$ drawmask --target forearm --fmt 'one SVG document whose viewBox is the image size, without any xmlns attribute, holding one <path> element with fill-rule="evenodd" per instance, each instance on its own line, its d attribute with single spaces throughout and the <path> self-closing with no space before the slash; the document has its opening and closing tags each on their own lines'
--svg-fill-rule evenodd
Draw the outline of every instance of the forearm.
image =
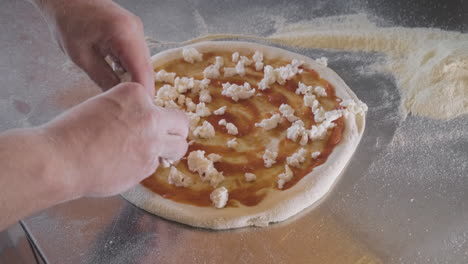
<svg viewBox="0 0 468 264">
<path fill-rule="evenodd" d="M 2 189 L 0 193 L 0 209 L 1 213 L 0 222 L 0 230 L 4 229 L 16 221 L 25 217 L 35 212 L 69 199 L 64 178 L 66 173 L 60 168 L 62 163 L 55 158 L 56 154 L 53 149 L 44 138 L 40 129 L 35 128 L 33 129 L 21 129 L 9 131 L 0 134 L 0 185 Z"/>
</svg>

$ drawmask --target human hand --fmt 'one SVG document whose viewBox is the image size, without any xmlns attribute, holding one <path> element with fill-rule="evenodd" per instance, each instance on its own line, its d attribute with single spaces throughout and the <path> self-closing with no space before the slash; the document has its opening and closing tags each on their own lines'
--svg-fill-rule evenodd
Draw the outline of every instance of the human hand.
<svg viewBox="0 0 468 264">
<path fill-rule="evenodd" d="M 132 81 L 142 84 L 150 93 L 154 93 L 154 84 L 153 71 L 150 61 L 149 51 L 144 38 L 143 26 L 139 18 L 110 0 L 36 0 L 46 19 L 53 35 L 63 52 L 69 56 L 73 62 L 85 71 L 104 91 L 118 84 L 120 80 L 105 60 L 106 55 L 121 65 L 132 76 Z"/>
<path fill-rule="evenodd" d="M 51 153 L 58 153 L 50 160 L 55 160 L 56 166 L 63 175 L 64 184 L 72 195 L 69 199 L 85 196 L 104 196 L 116 194 L 126 190 L 153 173 L 159 165 L 159 159 L 179 160 L 187 151 L 188 120 L 182 111 L 165 109 L 155 106 L 146 89 L 141 85 L 134 83 L 123 83 L 100 95 L 90 99 L 66 112 L 43 127 L 45 137 L 52 147 Z"/>
</svg>

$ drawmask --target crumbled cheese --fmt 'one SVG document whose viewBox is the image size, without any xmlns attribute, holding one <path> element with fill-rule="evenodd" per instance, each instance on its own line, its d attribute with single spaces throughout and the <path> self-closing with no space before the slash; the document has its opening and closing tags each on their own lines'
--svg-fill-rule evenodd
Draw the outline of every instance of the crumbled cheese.
<svg viewBox="0 0 468 264">
<path fill-rule="evenodd" d="M 262 62 L 263 60 L 263 53 L 262 53 L 259 51 L 255 51 L 255 52 L 252 58 L 254 62 Z"/>
<path fill-rule="evenodd" d="M 241 76 L 245 76 L 245 70 L 244 61 L 240 60 L 240 62 L 239 60 L 235 67 L 236 73 L 240 75 Z"/>
<path fill-rule="evenodd" d="M 189 63 L 200 62 L 202 61 L 202 57 L 203 55 L 194 48 L 183 48 L 182 53 L 184 60 L 185 61 Z"/>
<path fill-rule="evenodd" d="M 204 89 L 200 91 L 199 97 L 199 101 L 202 102 L 208 103 L 212 101 L 212 98 L 208 89 Z"/>
<path fill-rule="evenodd" d="M 314 119 L 316 123 L 319 123 L 324 121 L 325 119 L 325 115 L 326 111 L 322 108 L 324 107 L 319 106 L 319 104 L 317 100 L 316 99 L 313 103 L 312 108 L 314 115 Z"/>
<path fill-rule="evenodd" d="M 180 109 L 180 106 L 175 102 L 173 101 L 175 100 L 171 100 L 167 101 L 164 101 L 164 107 L 168 108 L 179 109 Z"/>
<path fill-rule="evenodd" d="M 287 164 L 294 167 L 300 167 L 300 164 L 304 162 L 306 157 L 305 157 L 307 153 L 307 150 L 303 148 L 300 148 L 299 150 L 294 153 L 286 159 Z"/>
<path fill-rule="evenodd" d="M 233 67 L 225 67 L 224 70 L 224 77 L 231 77 L 237 74 L 237 69 Z"/>
<path fill-rule="evenodd" d="M 311 94 L 312 95 L 304 95 L 303 99 L 305 107 L 306 106 L 311 107 L 313 106 L 315 101 L 319 102 L 316 99 L 315 95 Z"/>
<path fill-rule="evenodd" d="M 234 52 L 232 55 L 232 61 L 235 63 L 237 63 L 239 59 L 240 54 L 238 53 L 240 52 Z"/>
<path fill-rule="evenodd" d="M 224 61 L 222 57 L 218 56 L 216 56 L 215 60 L 215 64 L 213 64 L 204 69 L 203 74 L 204 74 L 204 78 L 208 79 L 215 78 L 219 78 L 220 76 L 220 67 L 222 67 L 224 65 Z"/>
<path fill-rule="evenodd" d="M 263 69 L 264 65 L 264 63 L 262 62 L 255 62 L 255 67 L 256 71 L 261 71 Z"/>
<path fill-rule="evenodd" d="M 190 77 L 191 78 L 185 77 L 176 77 L 174 81 L 174 86 L 177 90 L 177 92 L 182 93 L 188 92 L 187 91 L 187 90 L 192 89 L 194 86 L 195 85 L 194 78 Z"/>
<path fill-rule="evenodd" d="M 224 119 L 222 119 L 218 121 L 218 125 L 226 126 L 227 124 L 226 120 Z"/>
<path fill-rule="evenodd" d="M 237 140 L 237 138 L 233 138 L 233 139 L 227 141 L 227 147 L 232 148 L 236 147 L 238 145 Z"/>
<path fill-rule="evenodd" d="M 204 121 L 201 126 L 196 127 L 194 131 L 193 130 L 193 135 L 198 137 L 207 139 L 214 138 L 215 134 L 215 132 L 214 128 L 208 121 Z"/>
<path fill-rule="evenodd" d="M 316 86 L 314 90 L 315 94 L 321 97 L 326 97 L 327 95 L 325 88 L 324 88 L 320 86 Z"/>
<path fill-rule="evenodd" d="M 255 69 L 258 71 L 262 70 L 264 66 L 263 59 L 263 54 L 261 52 L 257 51 L 256 50 L 252 58 L 255 63 Z"/>
<path fill-rule="evenodd" d="M 280 114 L 277 113 L 273 115 L 270 118 L 264 119 L 259 123 L 256 123 L 255 126 L 264 128 L 266 130 L 270 130 L 277 127 L 277 126 L 282 120 L 282 118 Z"/>
<path fill-rule="evenodd" d="M 175 76 L 176 78 L 176 73 L 170 72 L 170 73 L 165 71 L 164 68 L 156 73 L 155 74 L 155 81 L 158 82 L 165 82 L 173 84 L 174 82 Z"/>
<path fill-rule="evenodd" d="M 210 79 L 204 79 L 202 80 L 194 80 L 194 85 L 192 89 L 191 90 L 194 95 L 198 94 L 201 90 L 207 89 L 211 81 Z"/>
<path fill-rule="evenodd" d="M 331 122 L 336 120 L 342 116 L 344 112 L 343 110 L 334 110 L 326 112 L 324 111 L 319 114 L 323 115 L 320 118 L 323 122 L 318 125 L 313 125 L 309 131 L 309 138 L 312 140 L 322 140 L 326 136 L 328 129 L 332 128 L 336 126 L 336 124 Z"/>
<path fill-rule="evenodd" d="M 264 76 L 262 80 L 258 83 L 258 89 L 261 90 L 265 90 L 271 87 L 269 86 L 274 83 L 276 81 L 275 72 L 273 67 L 269 65 L 266 65 L 264 68 Z"/>
<path fill-rule="evenodd" d="M 226 206 L 229 197 L 228 190 L 224 187 L 220 187 L 216 189 L 210 194 L 210 198 L 213 204 L 216 208 L 222 208 Z"/>
<path fill-rule="evenodd" d="M 219 67 L 225 66 L 224 65 L 224 61 L 223 57 L 220 56 L 216 56 L 215 59 L 215 65 Z"/>
<path fill-rule="evenodd" d="M 245 66 L 248 66 L 252 64 L 254 62 L 247 57 L 245 56 L 240 56 L 240 61 L 242 61 Z"/>
<path fill-rule="evenodd" d="M 177 101 L 178 105 L 182 106 L 186 103 L 185 102 L 186 97 L 185 96 L 181 94 L 181 95 L 178 96 Z"/>
<path fill-rule="evenodd" d="M 190 112 L 186 112 L 186 116 L 187 116 L 189 121 L 189 125 L 191 128 L 195 128 L 198 124 L 200 120 L 200 116 L 197 115 L 197 114 Z"/>
<path fill-rule="evenodd" d="M 285 183 L 289 182 L 292 178 L 293 177 L 293 173 L 291 169 L 290 169 L 288 165 L 285 165 L 285 172 L 278 175 L 278 179 L 277 184 L 278 182 L 278 188 L 281 189 L 283 188 Z"/>
<path fill-rule="evenodd" d="M 200 102 L 196 107 L 196 114 L 201 117 L 205 117 L 211 115 L 211 113 L 208 107 L 207 108 L 204 102 Z"/>
<path fill-rule="evenodd" d="M 195 151 L 191 151 L 187 158 L 187 163 L 190 171 L 195 172 L 199 174 L 202 181 L 209 181 L 212 186 L 215 187 L 224 180 L 223 172 L 219 172 L 214 168 L 213 161 L 205 157 L 205 151 L 199 150 Z"/>
<path fill-rule="evenodd" d="M 299 119 L 298 117 L 294 115 L 295 110 L 290 106 L 287 104 L 282 104 L 281 106 L 280 104 L 279 110 L 282 114 L 289 122 L 293 122 Z"/>
<path fill-rule="evenodd" d="M 308 131 L 305 129 L 304 124 L 302 120 L 296 120 L 287 130 L 287 138 L 295 142 L 300 138 L 301 138 L 299 143 L 302 145 L 306 145 L 308 141 L 309 135 Z"/>
<path fill-rule="evenodd" d="M 176 88 L 170 85 L 166 84 L 164 85 L 158 89 L 156 96 L 156 98 L 161 100 L 164 101 L 174 100 L 178 98 L 179 93 L 177 92 Z"/>
<path fill-rule="evenodd" d="M 357 104 L 354 100 L 348 99 L 349 100 L 345 100 L 340 103 L 340 106 L 344 106 L 350 113 L 355 114 L 364 115 L 366 111 L 367 113 L 368 108 L 366 104 L 360 101 L 357 102 Z"/>
<path fill-rule="evenodd" d="M 252 89 L 249 83 L 245 82 L 244 85 L 230 84 L 232 83 L 226 82 L 228 83 L 223 83 L 222 86 L 223 89 L 221 94 L 230 98 L 237 102 L 240 99 L 246 99 L 252 97 L 255 93 L 255 89 Z"/>
<path fill-rule="evenodd" d="M 170 160 L 163 158 L 162 159 L 161 157 L 160 162 L 163 168 L 168 168 L 172 166 L 174 162 Z"/>
<path fill-rule="evenodd" d="M 168 183 L 174 185 L 178 187 L 188 187 L 192 182 L 191 178 L 178 170 L 177 169 L 177 168 L 172 166 L 169 173 L 168 178 Z"/>
<path fill-rule="evenodd" d="M 252 173 L 246 173 L 245 172 L 244 177 L 247 182 L 255 181 L 256 179 L 256 175 Z"/>
<path fill-rule="evenodd" d="M 190 171 L 199 173 L 201 175 L 205 174 L 208 170 L 210 170 L 213 165 L 213 162 L 205 157 L 205 151 L 200 150 L 196 150 L 189 153 L 187 160 L 188 167 Z"/>
<path fill-rule="evenodd" d="M 225 106 L 223 106 L 219 108 L 213 112 L 215 115 L 223 115 L 225 112 L 227 107 Z"/>
<path fill-rule="evenodd" d="M 232 123 L 228 123 L 227 122 L 226 127 L 228 134 L 235 135 L 239 134 L 238 133 L 238 128 Z"/>
<path fill-rule="evenodd" d="M 313 88 L 312 86 L 308 86 L 305 84 L 301 82 L 299 82 L 298 85 L 298 87 L 295 92 L 296 94 L 309 95 L 313 93 Z"/>
<path fill-rule="evenodd" d="M 274 164 L 276 163 L 276 159 L 278 155 L 278 153 L 267 148 L 264 153 L 262 159 L 263 157 L 265 167 L 269 168 L 270 167 Z"/>
<path fill-rule="evenodd" d="M 222 158 L 222 156 L 215 153 L 210 153 L 212 154 L 207 155 L 207 158 L 213 162 L 217 162 L 221 160 Z"/>
<path fill-rule="evenodd" d="M 325 67 L 329 66 L 328 65 L 328 58 L 324 57 L 319 58 L 315 59 L 316 62 L 321 65 Z"/>
<path fill-rule="evenodd" d="M 275 69 L 275 72 L 276 82 L 282 85 L 288 80 L 292 79 L 296 74 L 300 73 L 304 70 L 298 68 L 305 62 L 294 59 L 293 59 L 291 63 L 280 67 Z"/>
<path fill-rule="evenodd" d="M 314 159 L 318 158 L 318 157 L 321 153 L 318 151 L 313 152 L 311 154 L 311 158 Z"/>
<path fill-rule="evenodd" d="M 193 102 L 191 98 L 186 97 L 185 100 L 186 110 L 190 112 L 196 111 L 196 106 L 198 106 L 194 103 Z"/>
</svg>

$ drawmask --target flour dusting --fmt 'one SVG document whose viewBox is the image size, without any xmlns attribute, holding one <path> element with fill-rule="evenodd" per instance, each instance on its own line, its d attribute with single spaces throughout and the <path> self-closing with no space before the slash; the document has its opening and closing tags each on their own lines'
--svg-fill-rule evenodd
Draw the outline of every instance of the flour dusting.
<svg viewBox="0 0 468 264">
<path fill-rule="evenodd" d="M 468 34 L 429 28 L 380 27 L 365 14 L 348 15 L 325 17 L 293 23 L 289 23 L 283 18 L 279 16 L 271 16 L 270 20 L 274 21 L 275 32 L 267 36 L 239 35 L 225 34 L 207 35 L 185 42 L 185 44 L 202 41 L 234 37 L 238 38 L 256 40 L 265 40 L 279 44 L 302 48 L 313 48 L 352 51 L 379 52 L 387 55 L 387 60 L 382 63 L 375 63 L 375 70 L 385 71 L 394 75 L 402 97 L 401 113 L 406 116 L 409 112 L 416 115 L 438 119 L 450 119 L 468 113 Z"/>
</svg>

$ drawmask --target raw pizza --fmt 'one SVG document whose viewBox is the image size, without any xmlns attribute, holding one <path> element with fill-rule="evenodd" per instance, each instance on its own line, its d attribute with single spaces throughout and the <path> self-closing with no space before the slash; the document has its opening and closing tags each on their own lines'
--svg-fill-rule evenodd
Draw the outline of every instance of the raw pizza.
<svg viewBox="0 0 468 264">
<path fill-rule="evenodd" d="M 165 51 L 152 57 L 155 73 L 156 105 L 185 111 L 190 121 L 189 148 L 184 158 L 179 161 L 165 161 L 154 174 L 123 195 L 128 200 L 137 206 L 162 217 L 193 226 L 215 229 L 225 229 L 249 226 L 263 226 L 289 218 L 317 201 L 328 192 L 353 154 L 363 133 L 367 106 L 361 102 L 337 74 L 327 67 L 325 58 L 313 59 L 281 49 L 252 43 L 219 41 L 201 43 Z"/>
</svg>

